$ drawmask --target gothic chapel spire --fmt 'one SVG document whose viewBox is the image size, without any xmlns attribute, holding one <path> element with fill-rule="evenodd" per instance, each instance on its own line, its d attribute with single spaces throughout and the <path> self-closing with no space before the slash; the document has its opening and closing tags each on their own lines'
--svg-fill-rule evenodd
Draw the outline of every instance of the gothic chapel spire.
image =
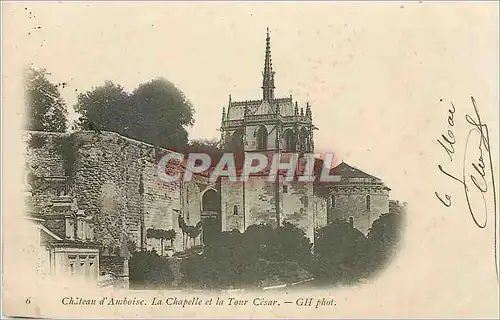
<svg viewBox="0 0 500 320">
<path fill-rule="evenodd" d="M 266 46 L 265 57 L 265 61 L 263 75 L 263 82 L 262 86 L 263 92 L 263 99 L 267 101 L 274 99 L 274 88 L 275 90 L 274 81 L 274 72 L 272 66 L 271 52 L 270 43 L 269 28 L 267 28 Z"/>
</svg>

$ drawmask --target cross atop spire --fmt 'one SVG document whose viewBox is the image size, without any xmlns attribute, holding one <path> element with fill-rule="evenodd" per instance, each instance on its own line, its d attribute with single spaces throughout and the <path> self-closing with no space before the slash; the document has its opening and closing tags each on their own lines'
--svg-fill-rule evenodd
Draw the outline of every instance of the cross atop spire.
<svg viewBox="0 0 500 320">
<path fill-rule="evenodd" d="M 274 99 L 274 72 L 272 66 L 270 42 L 269 28 L 267 28 L 266 46 L 265 57 L 265 61 L 263 75 L 263 81 L 262 85 L 263 93 L 263 99 L 268 101 Z"/>
</svg>

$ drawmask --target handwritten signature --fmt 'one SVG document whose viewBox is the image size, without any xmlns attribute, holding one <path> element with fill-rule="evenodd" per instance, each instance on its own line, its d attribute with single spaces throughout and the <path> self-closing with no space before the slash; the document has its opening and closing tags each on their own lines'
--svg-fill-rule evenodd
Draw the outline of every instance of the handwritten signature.
<svg viewBox="0 0 500 320">
<path fill-rule="evenodd" d="M 467 135 L 462 165 L 462 176 L 453 175 L 445 170 L 442 165 L 438 165 L 439 170 L 445 175 L 461 184 L 463 187 L 464 194 L 472 220 L 477 227 L 483 229 L 488 225 L 488 219 L 489 215 L 488 210 L 487 199 L 489 190 L 488 185 L 491 184 L 493 204 L 494 240 L 494 246 L 495 268 L 498 280 L 498 269 L 497 248 L 498 244 L 497 231 L 497 217 L 496 194 L 495 183 L 490 144 L 488 126 L 482 122 L 478 107 L 475 98 L 471 97 L 472 104 L 474 109 L 474 115 L 466 114 L 465 120 L 471 127 Z M 437 140 L 449 157 L 451 163 L 454 160 L 455 148 L 457 141 L 452 130 L 455 124 L 454 116 L 456 111 L 455 106 L 451 102 L 451 107 L 448 111 L 448 131 Z M 450 194 L 444 192 L 444 197 L 435 191 L 435 195 L 444 206 L 449 207 L 452 205 L 452 198 Z"/>
</svg>

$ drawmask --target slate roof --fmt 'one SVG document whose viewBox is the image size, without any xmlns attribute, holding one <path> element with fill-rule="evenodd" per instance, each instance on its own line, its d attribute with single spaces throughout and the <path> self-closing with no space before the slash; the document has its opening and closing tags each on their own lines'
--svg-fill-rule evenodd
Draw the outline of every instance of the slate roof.
<svg viewBox="0 0 500 320">
<path fill-rule="evenodd" d="M 226 120 L 239 120 L 244 118 L 244 109 L 246 105 L 248 115 L 265 114 L 274 114 L 276 111 L 276 106 L 279 105 L 280 111 L 281 116 L 293 116 L 295 113 L 295 107 L 293 101 L 291 97 L 286 97 L 284 98 L 277 98 L 270 101 L 257 100 L 239 101 L 234 101 L 230 102 L 228 109 L 227 116 Z"/>
<path fill-rule="evenodd" d="M 352 166 L 344 162 L 341 162 L 340 164 L 330 170 L 330 175 L 339 175 L 343 177 L 344 178 L 364 178 L 375 179 L 380 180 L 380 179 L 363 171 Z"/>
</svg>

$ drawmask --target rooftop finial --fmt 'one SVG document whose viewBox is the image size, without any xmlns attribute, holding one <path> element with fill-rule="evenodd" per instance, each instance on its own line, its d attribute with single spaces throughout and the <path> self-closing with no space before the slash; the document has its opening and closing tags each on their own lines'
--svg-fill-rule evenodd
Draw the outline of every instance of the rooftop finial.
<svg viewBox="0 0 500 320">
<path fill-rule="evenodd" d="M 269 28 L 267 28 L 266 39 L 265 62 L 263 74 L 263 81 L 262 85 L 263 93 L 263 99 L 268 101 L 274 99 L 274 72 L 272 66 L 270 42 Z"/>
</svg>

